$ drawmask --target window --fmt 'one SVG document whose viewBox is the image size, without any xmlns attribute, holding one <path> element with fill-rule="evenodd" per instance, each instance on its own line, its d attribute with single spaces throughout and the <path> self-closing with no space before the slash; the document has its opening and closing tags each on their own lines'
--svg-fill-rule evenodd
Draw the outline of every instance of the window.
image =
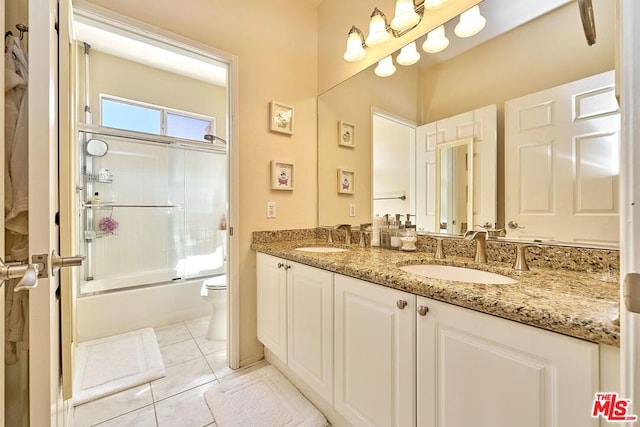
<svg viewBox="0 0 640 427">
<path fill-rule="evenodd" d="M 153 105 L 120 98 L 109 97 L 102 95 L 101 100 L 101 120 L 102 126 L 132 131 L 148 133 L 198 141 L 205 141 L 204 135 L 209 134 L 215 135 L 215 118 Z"/>
</svg>

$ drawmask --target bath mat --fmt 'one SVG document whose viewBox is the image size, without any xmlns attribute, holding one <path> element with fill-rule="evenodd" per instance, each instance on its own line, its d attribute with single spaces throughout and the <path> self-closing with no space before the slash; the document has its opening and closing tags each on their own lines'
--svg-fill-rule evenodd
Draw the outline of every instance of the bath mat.
<svg viewBox="0 0 640 427">
<path fill-rule="evenodd" d="M 319 411 L 278 371 L 272 366 L 267 366 L 213 386 L 203 395 L 212 412 L 218 427 L 247 427 L 286 426 L 323 427 L 328 425 L 324 415 Z"/>
<path fill-rule="evenodd" d="M 74 381 L 73 402 L 75 406 L 149 382 L 165 375 L 164 365 L 154 330 L 150 328 L 145 328 L 136 331 L 85 342 L 78 344 L 75 355 L 75 365 L 76 369 Z"/>
</svg>

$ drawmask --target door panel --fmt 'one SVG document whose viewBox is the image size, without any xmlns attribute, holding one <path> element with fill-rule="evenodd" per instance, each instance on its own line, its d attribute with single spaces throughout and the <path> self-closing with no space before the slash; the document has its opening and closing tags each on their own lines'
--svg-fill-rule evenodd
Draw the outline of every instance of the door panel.
<svg viewBox="0 0 640 427">
<path fill-rule="evenodd" d="M 619 234 L 619 137 L 620 117 L 614 91 L 614 72 L 611 71 L 505 102 L 505 188 L 506 222 L 516 222 L 520 228 L 508 230 L 509 236 L 517 238 L 551 239 L 576 242 L 612 244 L 617 243 Z"/>
<path fill-rule="evenodd" d="M 435 188 L 436 184 L 435 177 L 435 148 L 437 143 L 438 137 L 437 131 L 435 123 L 432 123 L 416 127 L 416 224 L 418 228 L 427 231 L 435 232 L 436 217 L 435 212 Z"/>
<path fill-rule="evenodd" d="M 30 69 L 29 81 L 29 254 L 50 254 L 53 249 L 58 247 L 58 231 L 54 223 L 58 200 L 58 187 L 57 88 L 57 35 L 55 27 L 57 3 L 53 0 L 43 1 L 29 0 Z M 56 292 L 58 288 L 58 277 L 39 278 L 38 287 L 30 291 L 29 297 L 30 305 L 29 319 L 30 347 L 29 358 L 30 424 L 35 426 L 58 425 L 57 418 L 61 410 L 58 400 L 59 384 L 59 331 L 58 318 L 59 302 Z"/>
</svg>

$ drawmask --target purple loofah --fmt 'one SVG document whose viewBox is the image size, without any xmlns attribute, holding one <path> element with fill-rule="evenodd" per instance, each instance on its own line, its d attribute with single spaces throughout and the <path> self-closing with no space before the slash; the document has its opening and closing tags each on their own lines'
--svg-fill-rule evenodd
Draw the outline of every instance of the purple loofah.
<svg viewBox="0 0 640 427">
<path fill-rule="evenodd" d="M 104 217 L 99 221 L 98 226 L 99 230 L 104 232 L 107 233 L 112 233 L 118 228 L 119 224 L 118 222 L 110 217 Z"/>
</svg>

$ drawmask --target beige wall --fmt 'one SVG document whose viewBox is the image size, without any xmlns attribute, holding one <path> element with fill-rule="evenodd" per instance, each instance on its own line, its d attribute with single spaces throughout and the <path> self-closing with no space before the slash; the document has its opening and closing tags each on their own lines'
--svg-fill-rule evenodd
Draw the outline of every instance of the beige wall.
<svg viewBox="0 0 640 427">
<path fill-rule="evenodd" d="M 357 26 L 367 37 L 370 15 L 376 6 L 387 16 L 388 23 L 393 18 L 395 9 L 395 0 L 323 0 L 318 9 L 318 57 L 319 61 L 318 76 L 319 93 L 323 93 L 384 57 L 399 50 L 400 48 L 461 13 L 482 0 L 459 0 L 446 2 L 442 9 L 431 11 L 427 11 L 418 26 L 399 38 L 393 39 L 381 46 L 369 47 L 367 57 L 358 63 L 349 63 L 343 59 L 348 32 L 353 25 Z"/>
<path fill-rule="evenodd" d="M 418 67 L 398 67 L 397 72 L 391 77 L 382 79 L 374 74 L 371 68 L 339 85 L 339 87 L 321 95 L 318 99 L 318 149 L 319 157 L 318 168 L 319 225 L 330 225 L 345 223 L 355 225 L 372 222 L 372 188 L 371 117 L 372 107 L 410 121 L 416 121 L 418 110 L 416 95 L 418 91 Z M 337 171 L 338 167 L 356 172 L 354 194 L 337 194 Z M 355 125 L 355 148 L 346 148 L 338 145 L 338 120 L 342 120 Z M 356 204 L 356 217 L 349 217 L 349 206 L 352 202 Z"/>
<path fill-rule="evenodd" d="M 498 223 L 504 225 L 504 101 L 607 71 L 615 68 L 614 17 L 614 2 L 607 0 L 593 0 L 597 31 L 597 43 L 589 47 L 585 38 L 576 4 L 573 2 L 533 21 L 485 43 L 466 53 L 427 70 L 421 77 L 423 91 L 420 123 L 428 123 L 494 103 L 498 105 Z"/>
<path fill-rule="evenodd" d="M 308 2 L 297 0 L 272 0 L 268 2 L 251 2 L 232 0 L 195 0 L 179 5 L 170 0 L 92 0 L 94 4 L 236 55 L 239 59 L 239 116 L 235 118 L 239 126 L 239 140 L 231 142 L 239 148 L 240 166 L 240 223 L 234 225 L 240 249 L 240 359 L 245 360 L 262 354 L 262 347 L 256 338 L 255 253 L 250 249 L 251 233 L 256 230 L 315 227 L 317 220 L 316 128 L 317 62 L 317 8 Z M 268 106 L 272 99 L 295 107 L 295 134 L 291 136 L 268 132 Z M 296 189 L 292 192 L 271 191 L 269 163 L 271 159 L 294 162 L 295 166 Z M 277 201 L 278 219 L 266 220 L 266 201 Z"/>
</svg>

